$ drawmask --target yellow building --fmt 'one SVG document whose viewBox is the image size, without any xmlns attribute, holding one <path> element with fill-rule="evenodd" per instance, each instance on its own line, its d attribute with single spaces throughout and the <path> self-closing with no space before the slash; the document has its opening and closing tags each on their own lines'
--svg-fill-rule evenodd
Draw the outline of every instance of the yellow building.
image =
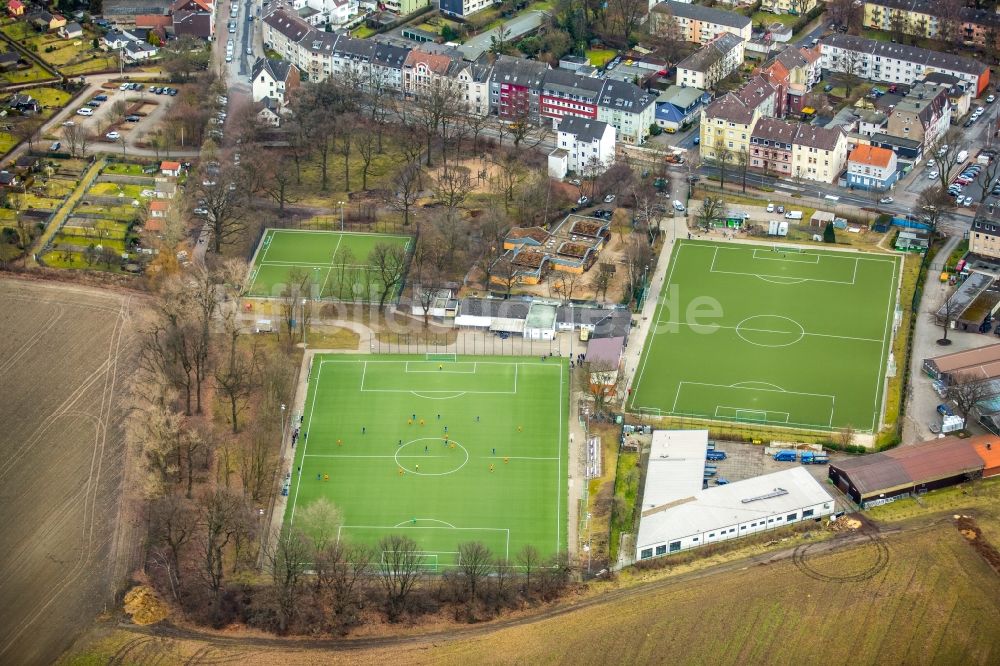
<svg viewBox="0 0 1000 666">
<path fill-rule="evenodd" d="M 761 7 L 762 10 L 778 14 L 784 14 L 803 15 L 808 13 L 814 9 L 817 4 L 817 0 L 779 0 L 763 0 Z"/>
<path fill-rule="evenodd" d="M 755 78 L 737 92 L 727 94 L 715 100 L 702 110 L 700 128 L 700 150 L 702 157 L 711 160 L 718 159 L 720 151 L 728 150 L 731 156 L 730 160 L 735 162 L 735 155 L 745 150 L 749 155 L 750 133 L 759 118 L 773 116 L 777 92 L 764 78 Z"/>
</svg>

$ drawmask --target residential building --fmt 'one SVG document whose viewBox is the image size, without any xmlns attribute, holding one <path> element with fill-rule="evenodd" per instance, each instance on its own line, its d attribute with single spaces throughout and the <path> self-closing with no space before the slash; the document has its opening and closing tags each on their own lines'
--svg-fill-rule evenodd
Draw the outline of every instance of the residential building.
<svg viewBox="0 0 1000 666">
<path fill-rule="evenodd" d="M 644 143 L 655 120 L 655 95 L 651 94 L 631 83 L 609 80 L 605 80 L 600 96 L 597 119 L 612 125 L 617 131 L 617 140 L 628 144 L 639 145 Z"/>
<path fill-rule="evenodd" d="M 613 163 L 615 154 L 615 129 L 606 123 L 591 119 L 573 116 L 564 116 L 558 124 L 556 146 L 569 154 L 568 169 L 578 174 L 601 173 Z"/>
<path fill-rule="evenodd" d="M 200 11 L 196 12 L 183 10 L 172 12 L 171 23 L 175 37 L 190 36 L 201 39 L 210 40 L 215 32 L 214 13 Z"/>
<path fill-rule="evenodd" d="M 861 144 L 851 152 L 848 160 L 847 183 L 852 188 L 867 190 L 884 191 L 889 190 L 898 179 L 897 156 L 892 150 Z"/>
<path fill-rule="evenodd" d="M 312 30 L 310 26 L 293 12 L 282 6 L 266 16 L 263 21 L 262 35 L 264 44 L 276 52 L 283 58 L 297 65 L 302 70 L 309 71 L 310 67 L 302 65 L 299 46 Z"/>
<path fill-rule="evenodd" d="M 101 43 L 101 48 L 105 50 L 119 50 L 124 49 L 127 44 L 135 39 L 132 35 L 122 32 L 111 30 L 103 36 Z"/>
<path fill-rule="evenodd" d="M 805 107 L 804 98 L 821 77 L 821 55 L 817 48 L 789 47 L 777 55 L 773 61 L 760 72 L 777 90 L 775 116 L 782 117 L 790 113 L 797 114 Z"/>
<path fill-rule="evenodd" d="M 556 127 L 564 116 L 576 116 L 585 118 L 596 119 L 598 115 L 598 103 L 606 81 L 598 78 L 582 76 L 571 70 L 554 69 L 544 72 L 539 98 L 539 112 L 542 117 L 551 119 L 552 127 Z"/>
<path fill-rule="evenodd" d="M 285 106 L 288 101 L 287 95 L 299 86 L 300 80 L 298 69 L 288 61 L 265 58 L 258 58 L 252 68 L 251 76 L 252 84 L 252 98 L 255 103 L 267 98 L 273 99 L 277 101 L 279 109 Z"/>
<path fill-rule="evenodd" d="M 776 90 L 765 78 L 758 77 L 753 79 L 737 92 L 730 93 L 714 100 L 702 110 L 700 126 L 700 150 L 703 157 L 709 159 L 716 159 L 718 150 L 728 150 L 732 156 L 742 151 L 749 151 L 751 131 L 760 117 L 773 117 L 775 112 Z"/>
<path fill-rule="evenodd" d="M 133 62 L 144 61 L 155 57 L 158 53 L 158 49 L 147 42 L 141 41 L 131 41 L 124 47 L 123 54 L 125 59 Z"/>
<path fill-rule="evenodd" d="M 496 58 L 490 85 L 491 112 L 496 113 L 501 119 L 508 120 L 526 119 L 536 123 L 539 116 L 539 97 L 542 84 L 542 77 L 549 68 L 545 63 L 501 55 Z"/>
<path fill-rule="evenodd" d="M 490 81 L 492 73 L 492 66 L 487 63 L 474 63 L 463 60 L 458 60 L 453 62 L 449 70 L 449 75 L 458 85 L 457 93 L 463 102 L 467 113 L 483 116 L 490 115 Z"/>
<path fill-rule="evenodd" d="M 773 118 L 760 118 L 752 129 L 749 147 L 750 167 L 764 173 L 829 183 L 833 183 L 843 169 L 847 152 L 847 136 L 840 128 L 829 129 L 800 123 L 791 123 Z"/>
<path fill-rule="evenodd" d="M 732 12 L 671 0 L 666 0 L 651 8 L 649 19 L 652 31 L 661 35 L 669 29 L 668 22 L 672 21 L 676 24 L 678 35 L 681 40 L 705 45 L 721 34 L 730 32 L 745 42 L 751 39 L 752 22 L 750 18 Z"/>
<path fill-rule="evenodd" d="M 973 97 L 971 93 L 971 86 L 965 82 L 952 75 L 939 72 L 932 72 L 924 77 L 923 82 L 929 85 L 944 88 L 951 107 L 951 115 L 952 119 L 963 117 L 970 111 Z"/>
<path fill-rule="evenodd" d="M 408 55 L 403 66 L 403 91 L 406 96 L 413 99 L 425 97 L 435 90 L 446 90 L 449 96 L 458 94 L 457 89 L 452 79 L 448 76 L 449 70 L 455 58 L 446 54 L 436 53 L 428 53 L 413 49 Z"/>
<path fill-rule="evenodd" d="M 466 18 L 484 9 L 494 6 L 494 0 L 440 0 L 440 10 L 442 14 L 462 18 Z"/>
<path fill-rule="evenodd" d="M 871 137 L 877 134 L 882 134 L 887 131 L 888 121 L 888 117 L 884 112 L 873 110 L 866 110 L 861 113 L 858 122 L 858 133 L 863 136 Z"/>
<path fill-rule="evenodd" d="M 827 128 L 801 124 L 793 144 L 793 177 L 827 183 L 835 183 L 839 175 L 843 171 L 848 153 L 848 144 L 847 135 L 841 127 Z"/>
<path fill-rule="evenodd" d="M 255 103 L 255 109 L 257 110 L 256 117 L 263 125 L 277 128 L 281 126 L 282 116 L 281 109 L 276 100 L 272 98 L 266 97 Z"/>
<path fill-rule="evenodd" d="M 7 9 L 9 14 L 14 17 L 19 17 L 24 15 L 25 11 L 25 5 L 19 0 L 10 0 L 7 4 Z"/>
<path fill-rule="evenodd" d="M 1000 34 L 1000 15 L 993 11 L 960 5 L 923 0 L 866 0 L 863 19 L 865 27 L 981 47 L 996 48 Z"/>
<path fill-rule="evenodd" d="M 970 253 L 1000 260 L 1000 207 L 993 205 L 987 206 L 980 206 L 969 232 L 969 249 Z"/>
<path fill-rule="evenodd" d="M 917 82 L 903 99 L 898 102 L 889 115 L 886 133 L 921 142 L 925 151 L 941 138 L 949 127 L 951 116 L 951 107 L 945 89 Z"/>
<path fill-rule="evenodd" d="M 373 40 L 353 38 L 346 34 L 341 34 L 337 39 L 332 52 L 332 74 L 339 77 L 354 79 L 362 89 L 373 90 L 402 90 L 403 85 L 402 78 L 403 67 L 411 49 Z"/>
<path fill-rule="evenodd" d="M 773 118 L 760 118 L 751 132 L 750 147 L 750 167 L 767 175 L 789 177 L 793 176 L 793 144 L 797 131 L 798 125 L 786 122 Z"/>
<path fill-rule="evenodd" d="M 291 7 L 308 23 L 316 27 L 322 28 L 328 25 L 335 29 L 347 29 L 360 23 L 370 10 L 362 10 L 358 0 L 292 0 Z"/>
<path fill-rule="evenodd" d="M 699 115 L 701 107 L 710 101 L 710 96 L 702 90 L 692 87 L 672 86 L 658 96 L 656 101 L 655 120 L 656 124 L 665 129 L 677 131 L 693 122 Z"/>
<path fill-rule="evenodd" d="M 71 22 L 59 29 L 58 34 L 65 39 L 79 39 L 83 37 L 83 28 L 78 22 Z"/>
<path fill-rule="evenodd" d="M 834 512 L 834 500 L 804 466 L 795 465 L 783 470 L 719 486 L 705 487 L 704 478 L 708 438 L 708 430 L 654 431 L 644 480 L 639 527 L 635 542 L 635 559 L 642 560 L 667 555 L 711 543 L 729 540 L 809 520 L 814 521 Z"/>
<path fill-rule="evenodd" d="M 719 81 L 740 68 L 743 63 L 745 41 L 730 33 L 723 33 L 677 64 L 676 81 L 678 85 L 703 89 L 713 88 Z"/>
<path fill-rule="evenodd" d="M 431 4 L 430 0 L 384 0 L 384 2 L 378 3 L 384 6 L 386 10 L 391 12 L 400 16 L 407 16 Z"/>
<path fill-rule="evenodd" d="M 817 0 L 779 0 L 763 0 L 761 7 L 762 10 L 778 14 L 791 14 L 795 15 L 802 14 L 807 14 L 815 8 Z"/>
<path fill-rule="evenodd" d="M 138 16 L 157 14 L 162 14 L 169 11 L 170 0 L 103 0 L 101 9 L 101 13 L 105 20 L 118 27 L 134 27 Z"/>
<path fill-rule="evenodd" d="M 977 97 L 989 84 L 990 69 L 986 64 L 974 59 L 901 44 L 879 41 L 851 35 L 836 34 L 825 37 L 821 42 L 822 68 L 835 72 L 851 73 L 867 80 L 911 84 L 932 72 L 940 72 L 951 75 L 970 84 Z"/>
</svg>

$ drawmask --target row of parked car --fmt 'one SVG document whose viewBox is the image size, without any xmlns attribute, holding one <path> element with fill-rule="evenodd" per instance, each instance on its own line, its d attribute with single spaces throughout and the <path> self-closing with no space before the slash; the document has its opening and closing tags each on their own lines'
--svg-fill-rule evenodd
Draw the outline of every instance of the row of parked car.
<svg viewBox="0 0 1000 666">
<path fill-rule="evenodd" d="M 973 202 L 973 198 L 967 195 L 963 195 L 964 188 L 977 179 L 982 170 L 982 165 L 970 163 L 952 182 L 947 189 L 949 195 L 955 198 L 957 206 L 970 206 Z"/>
</svg>

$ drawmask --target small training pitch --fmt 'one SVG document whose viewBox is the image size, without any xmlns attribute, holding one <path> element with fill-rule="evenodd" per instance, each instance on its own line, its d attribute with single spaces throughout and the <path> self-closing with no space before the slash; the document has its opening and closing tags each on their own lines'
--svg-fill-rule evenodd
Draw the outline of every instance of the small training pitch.
<svg viewBox="0 0 1000 666">
<path fill-rule="evenodd" d="M 781 427 L 827 430 L 848 427 L 864 432 L 877 432 L 881 413 L 885 372 L 889 363 L 900 263 L 896 256 L 763 246 L 739 245 L 685 240 L 675 246 L 653 325 L 649 333 L 629 401 L 630 411 L 658 416 L 675 416 Z"/>
<path fill-rule="evenodd" d="M 409 249 L 411 237 L 380 234 L 280 229 L 267 229 L 263 235 L 254 256 L 248 284 L 248 296 L 272 299 L 281 296 L 287 285 L 309 283 L 308 290 L 318 298 L 346 301 L 378 302 L 383 283 L 371 254 L 379 244 L 393 244 Z"/>
<path fill-rule="evenodd" d="M 417 542 L 421 564 L 433 572 L 458 565 L 458 544 L 481 541 L 497 556 L 514 558 L 525 545 L 533 545 L 543 557 L 561 552 L 566 544 L 566 444 L 569 369 L 564 359 L 459 357 L 449 353 L 415 356 L 316 355 L 312 361 L 285 514 L 285 522 L 294 526 L 302 511 L 318 498 L 327 497 L 342 513 L 337 538 L 376 546 L 383 537 L 397 532 Z"/>
</svg>

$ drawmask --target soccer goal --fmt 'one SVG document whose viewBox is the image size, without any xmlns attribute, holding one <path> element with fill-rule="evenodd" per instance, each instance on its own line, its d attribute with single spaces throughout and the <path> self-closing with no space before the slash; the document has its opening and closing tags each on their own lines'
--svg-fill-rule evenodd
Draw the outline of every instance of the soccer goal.
<svg viewBox="0 0 1000 666">
<path fill-rule="evenodd" d="M 425 353 L 425 360 L 430 361 L 457 361 L 457 355 L 453 353 Z"/>
<path fill-rule="evenodd" d="M 642 407 L 638 407 L 636 411 L 642 416 L 652 417 L 653 418 L 662 418 L 662 411 L 660 408 Z"/>
</svg>

